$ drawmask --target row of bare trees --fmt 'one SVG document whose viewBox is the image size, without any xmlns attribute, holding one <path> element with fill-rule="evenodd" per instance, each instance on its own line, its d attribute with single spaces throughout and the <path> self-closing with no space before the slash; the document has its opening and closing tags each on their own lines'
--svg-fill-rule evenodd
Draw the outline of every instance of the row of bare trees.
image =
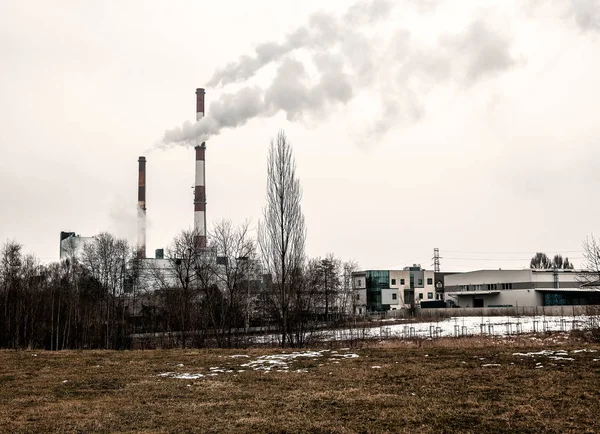
<svg viewBox="0 0 600 434">
<path fill-rule="evenodd" d="M 282 345 L 302 345 L 318 325 L 349 315 L 354 310 L 350 276 L 355 267 L 353 263 L 343 263 L 332 255 L 308 261 L 295 269 L 285 295 L 286 332 L 283 338 L 282 294 L 276 278 L 269 274 L 260 261 L 256 240 L 252 238 L 248 223 L 237 226 L 228 221 L 217 223 L 210 233 L 208 249 L 198 247 L 195 231 L 183 231 L 174 238 L 164 260 L 152 259 L 138 260 L 126 242 L 106 233 L 101 234 L 60 262 L 43 265 L 32 255 L 25 254 L 21 245 L 13 240 L 4 244 L 0 256 L 0 348 L 44 348 L 54 350 L 100 348 L 114 349 L 131 348 L 133 339 L 144 341 L 160 340 L 163 344 L 168 336 L 170 345 L 231 347 L 249 344 L 249 337 L 265 332 L 282 334 Z"/>
<path fill-rule="evenodd" d="M 42 265 L 32 254 L 25 254 L 21 245 L 15 241 L 5 243 L 0 254 L 0 304 L 3 314 L 0 320 L 0 347 L 16 348 L 23 347 L 39 347 L 51 349 L 74 348 L 124 348 L 127 344 L 127 331 L 125 325 L 126 301 L 123 297 L 125 279 L 132 256 L 130 248 L 124 240 L 119 240 L 106 232 L 95 237 L 94 242 L 83 247 L 77 259 L 73 255 L 61 262 Z"/>
<path fill-rule="evenodd" d="M 229 347 L 248 344 L 253 335 L 265 332 L 278 335 L 281 346 L 303 346 L 317 328 L 352 314 L 354 310 L 351 276 L 357 264 L 343 261 L 330 254 L 323 258 L 308 259 L 305 252 L 306 229 L 301 206 L 302 190 L 298 179 L 291 144 L 281 131 L 271 143 L 267 168 L 267 202 L 254 239 L 248 223 L 236 225 L 229 221 L 218 222 L 208 234 L 208 247 L 201 246 L 194 230 L 183 230 L 174 238 L 163 259 L 139 259 L 125 240 L 104 232 L 83 245 L 75 238 L 65 241 L 66 260 L 43 266 L 31 255 L 26 255 L 18 242 L 6 242 L 1 253 L 0 284 L 0 347 L 16 348 L 29 347 L 57 350 L 67 348 L 130 348 L 133 340 L 148 342 L 168 338 L 172 345 Z"/>
<path fill-rule="evenodd" d="M 31 255 L 26 255 L 18 242 L 7 242 L 2 251 L 0 277 L 0 308 L 3 314 L 0 324 L 0 347 L 38 347 L 51 349 L 76 348 L 129 348 L 133 339 L 149 340 L 168 336 L 173 345 L 230 347 L 249 343 L 248 337 L 265 330 L 278 335 L 282 346 L 303 346 L 316 328 L 354 313 L 351 276 L 357 264 L 343 262 L 331 254 L 323 258 L 308 259 L 305 252 L 306 228 L 301 206 L 302 190 L 298 179 L 291 145 L 282 130 L 271 143 L 267 165 L 267 186 L 266 205 L 254 239 L 248 223 L 236 225 L 227 220 L 217 223 L 208 234 L 208 247 L 202 247 L 194 230 L 183 231 L 174 238 L 163 259 L 140 259 L 126 241 L 105 232 L 82 244 L 76 237 L 64 242 L 66 260 L 43 266 Z"/>
</svg>

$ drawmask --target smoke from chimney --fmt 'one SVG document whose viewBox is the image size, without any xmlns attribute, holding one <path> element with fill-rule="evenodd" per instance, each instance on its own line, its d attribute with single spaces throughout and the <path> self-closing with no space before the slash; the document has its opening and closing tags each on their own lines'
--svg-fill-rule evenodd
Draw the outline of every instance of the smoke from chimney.
<svg viewBox="0 0 600 434">
<path fill-rule="evenodd" d="M 415 122 L 423 116 L 429 93 L 449 84 L 465 89 L 472 86 L 481 79 L 512 68 L 517 63 L 511 51 L 510 39 L 504 35 L 501 28 L 491 28 L 485 17 L 478 17 L 457 33 L 446 33 L 442 30 L 433 38 L 422 39 L 406 29 L 386 26 L 395 6 L 402 5 L 402 16 L 434 9 L 437 4 L 437 0 L 364 0 L 355 4 L 340 16 L 324 12 L 318 12 L 310 16 L 307 24 L 286 35 L 282 42 L 269 42 L 258 45 L 252 55 L 245 55 L 215 72 L 209 82 L 212 87 L 224 87 L 236 83 L 242 87 L 232 92 L 224 92 L 211 105 L 206 116 L 200 119 L 166 131 L 159 146 L 179 145 L 194 145 L 220 133 L 223 129 L 239 127 L 256 117 L 270 117 L 283 110 L 289 120 L 301 120 L 306 117 L 323 120 L 335 107 L 348 105 L 363 90 L 373 91 L 378 98 L 371 100 L 379 104 L 371 119 L 362 119 L 360 126 L 366 133 L 380 135 L 402 122 Z M 253 85 L 253 79 L 268 65 L 276 65 L 275 75 L 267 86 Z"/>
<path fill-rule="evenodd" d="M 353 98 L 355 91 L 353 75 L 363 75 L 374 68 L 369 59 L 362 58 L 368 53 L 361 54 L 356 45 L 361 48 L 368 44 L 360 31 L 366 26 L 372 25 L 387 16 L 393 5 L 388 0 L 372 0 L 355 4 L 341 18 L 321 11 L 310 16 L 308 24 L 287 35 L 282 43 L 268 42 L 257 46 L 254 56 L 245 56 L 216 71 L 209 82 L 210 86 L 224 86 L 231 83 L 245 82 L 270 63 L 279 62 L 277 73 L 270 86 L 263 88 L 256 86 L 246 86 L 235 92 L 222 94 L 219 99 L 213 102 L 207 115 L 195 123 L 189 122 L 165 132 L 161 145 L 175 144 L 194 145 L 220 133 L 222 129 L 239 127 L 255 117 L 269 117 L 283 110 L 291 121 L 309 113 L 323 112 L 328 106 L 347 103 Z M 289 56 L 301 49 L 307 50 L 313 59 L 319 77 L 313 83 L 304 64 Z M 328 53 L 331 48 L 334 52 Z"/>
<path fill-rule="evenodd" d="M 138 229 L 137 246 L 138 258 L 146 258 L 146 159 L 144 156 L 140 156 L 138 160 L 138 203 L 137 207 L 138 219 Z"/>
</svg>

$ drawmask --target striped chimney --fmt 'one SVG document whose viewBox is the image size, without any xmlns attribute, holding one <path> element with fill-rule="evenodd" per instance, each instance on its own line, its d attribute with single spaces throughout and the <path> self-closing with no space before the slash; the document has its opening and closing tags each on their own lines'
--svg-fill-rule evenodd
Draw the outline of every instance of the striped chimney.
<svg viewBox="0 0 600 434">
<path fill-rule="evenodd" d="M 138 204 L 137 208 L 138 214 L 138 233 L 137 246 L 138 258 L 146 258 L 146 159 L 144 156 L 140 156 L 138 160 L 139 165 L 138 168 Z"/>
<path fill-rule="evenodd" d="M 198 242 L 200 247 L 206 247 L 206 203 L 205 180 L 205 142 L 195 146 L 195 178 L 194 201 L 194 228 L 198 234 Z M 196 91 L 196 120 L 198 121 L 203 118 L 205 113 L 204 100 L 205 90 L 199 87 Z"/>
</svg>

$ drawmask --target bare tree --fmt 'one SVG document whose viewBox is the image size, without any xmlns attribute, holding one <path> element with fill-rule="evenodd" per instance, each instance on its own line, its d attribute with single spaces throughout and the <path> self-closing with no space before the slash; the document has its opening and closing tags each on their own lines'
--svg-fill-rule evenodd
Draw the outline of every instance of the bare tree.
<svg viewBox="0 0 600 434">
<path fill-rule="evenodd" d="M 256 248 L 254 240 L 249 236 L 249 226 L 248 222 L 236 227 L 228 220 L 223 220 L 216 224 L 209 235 L 210 245 L 217 255 L 216 267 L 214 269 L 214 273 L 217 284 L 221 292 L 221 296 L 217 298 L 213 297 L 208 303 L 216 301 L 221 304 L 211 309 L 218 345 L 232 347 L 232 331 L 234 327 L 239 328 L 249 316 L 250 289 L 249 274 L 251 267 L 256 261 Z"/>
<path fill-rule="evenodd" d="M 330 253 L 324 258 L 317 258 L 313 260 L 314 262 L 315 275 L 314 284 L 319 295 L 319 310 L 326 321 L 330 319 L 330 315 L 333 311 L 338 312 L 338 307 L 336 303 L 340 290 L 341 280 L 340 276 L 341 272 L 341 261 Z"/>
<path fill-rule="evenodd" d="M 532 258 L 530 262 L 530 268 L 533 269 L 548 269 L 552 268 L 552 262 L 548 256 L 545 253 L 541 252 L 537 252 Z"/>
<path fill-rule="evenodd" d="M 258 240 L 263 261 L 267 271 L 271 274 L 274 289 L 271 293 L 271 300 L 274 305 L 281 331 L 281 344 L 285 348 L 289 327 L 290 296 L 297 279 L 292 278 L 302 269 L 306 257 L 304 252 L 306 232 L 304 217 L 301 207 L 302 190 L 296 174 L 296 166 L 292 151 L 292 146 L 283 131 L 279 131 L 275 139 L 271 141 L 267 165 L 267 203 L 263 213 L 264 220 L 259 223 Z"/>
<path fill-rule="evenodd" d="M 574 265 L 569 261 L 568 257 L 563 258 L 561 254 L 557 254 L 553 257 L 552 264 L 552 268 L 555 269 L 563 269 L 567 270 L 575 268 L 574 267 Z"/>
<path fill-rule="evenodd" d="M 209 297 L 211 289 L 215 284 L 212 271 L 214 267 L 214 254 L 198 243 L 199 233 L 195 230 L 185 230 L 175 237 L 171 245 L 167 250 L 168 265 L 167 269 L 155 275 L 162 277 L 160 282 L 166 301 L 166 312 L 169 317 L 168 321 L 181 335 L 182 345 L 186 347 L 189 333 L 193 330 L 198 338 L 199 332 L 204 329 L 204 316 L 200 311 L 200 296 Z"/>
<path fill-rule="evenodd" d="M 103 288 L 104 308 L 104 319 L 106 328 L 105 341 L 105 348 L 114 348 L 122 346 L 125 333 L 124 326 L 124 307 L 121 297 L 123 293 L 125 277 L 132 250 L 126 240 L 117 238 L 110 234 L 105 232 L 95 236 L 93 242 L 84 245 L 81 258 L 82 264 Z"/>
<path fill-rule="evenodd" d="M 582 266 L 582 273 L 579 274 L 578 279 L 583 285 L 600 287 L 600 240 L 591 235 L 585 239 L 583 243 L 583 252 L 584 260 Z"/>
<path fill-rule="evenodd" d="M 562 255 L 558 254 L 554 255 L 552 261 L 546 254 L 541 252 L 537 252 L 532 258 L 530 262 L 530 269 L 553 269 L 557 270 L 564 269 L 573 269 L 574 267 L 567 257 L 563 259 Z"/>
<path fill-rule="evenodd" d="M 358 263 L 351 260 L 343 263 L 342 266 L 342 278 L 341 289 L 339 294 L 338 303 L 340 307 L 340 311 L 345 315 L 354 314 L 356 301 L 352 281 L 352 274 L 358 270 Z"/>
</svg>

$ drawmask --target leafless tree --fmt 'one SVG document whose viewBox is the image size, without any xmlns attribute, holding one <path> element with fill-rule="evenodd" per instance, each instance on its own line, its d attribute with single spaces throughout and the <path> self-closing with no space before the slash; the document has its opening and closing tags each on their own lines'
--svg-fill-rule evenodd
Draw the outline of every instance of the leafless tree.
<svg viewBox="0 0 600 434">
<path fill-rule="evenodd" d="M 122 346 L 125 333 L 123 326 L 124 320 L 124 307 L 121 297 L 123 293 L 125 277 L 128 264 L 132 257 L 132 249 L 124 239 L 119 239 L 108 233 L 104 232 L 94 237 L 94 241 L 83 246 L 81 260 L 83 267 L 99 282 L 103 289 L 104 307 L 104 318 L 106 329 L 105 339 L 107 348 L 116 348 Z"/>
<path fill-rule="evenodd" d="M 290 295 L 296 289 L 291 286 L 297 283 L 295 276 L 302 270 L 305 260 L 304 254 L 306 231 L 304 217 L 301 207 L 302 190 L 296 174 L 296 166 L 291 144 L 283 131 L 279 131 L 275 139 L 271 141 L 267 165 L 267 204 L 263 212 L 263 220 L 259 223 L 258 240 L 263 261 L 266 269 L 271 275 L 274 289 L 271 293 L 271 298 L 281 330 L 281 344 L 285 348 L 289 327 Z"/>
<path fill-rule="evenodd" d="M 209 234 L 209 244 L 218 257 L 215 264 L 214 273 L 217 284 L 221 292 L 220 296 L 209 299 L 209 303 L 219 303 L 210 309 L 213 319 L 218 345 L 232 347 L 232 331 L 234 327 L 238 328 L 247 321 L 243 321 L 250 315 L 250 272 L 256 261 L 256 245 L 249 233 L 249 226 L 247 222 L 237 227 L 229 220 L 223 220 L 214 226 L 213 230 Z"/>
<path fill-rule="evenodd" d="M 319 304 L 318 309 L 324 320 L 328 321 L 333 312 L 339 313 L 337 301 L 340 292 L 341 280 L 341 260 L 330 253 L 324 258 L 317 258 L 310 261 L 314 263 L 313 267 L 314 269 L 314 276 L 313 283 L 318 293 L 318 300 Z"/>
<path fill-rule="evenodd" d="M 198 243 L 199 233 L 195 230 L 182 230 L 174 239 L 171 245 L 167 250 L 168 267 L 161 272 L 162 280 L 161 284 L 166 302 L 167 321 L 180 333 L 183 347 L 187 345 L 188 336 L 192 330 L 196 339 L 202 339 L 202 331 L 206 328 L 203 322 L 205 316 L 201 310 L 200 298 L 205 296 L 215 284 L 213 272 L 215 259 L 214 253 L 202 246 Z"/>
<path fill-rule="evenodd" d="M 342 276 L 341 289 L 339 294 L 338 303 L 340 307 L 340 311 L 345 315 L 349 315 L 354 314 L 355 310 L 356 299 L 354 295 L 352 274 L 358 270 L 358 263 L 354 261 L 350 260 L 342 263 Z"/>
<path fill-rule="evenodd" d="M 550 259 L 545 253 L 541 252 L 537 252 L 532 258 L 530 261 L 530 268 L 533 269 L 548 269 L 552 268 L 552 262 Z"/>
<path fill-rule="evenodd" d="M 578 279 L 583 285 L 600 287 L 600 241 L 592 235 L 590 235 L 583 241 L 583 252 L 584 260 L 581 268 L 582 272 L 579 274 Z"/>
</svg>

